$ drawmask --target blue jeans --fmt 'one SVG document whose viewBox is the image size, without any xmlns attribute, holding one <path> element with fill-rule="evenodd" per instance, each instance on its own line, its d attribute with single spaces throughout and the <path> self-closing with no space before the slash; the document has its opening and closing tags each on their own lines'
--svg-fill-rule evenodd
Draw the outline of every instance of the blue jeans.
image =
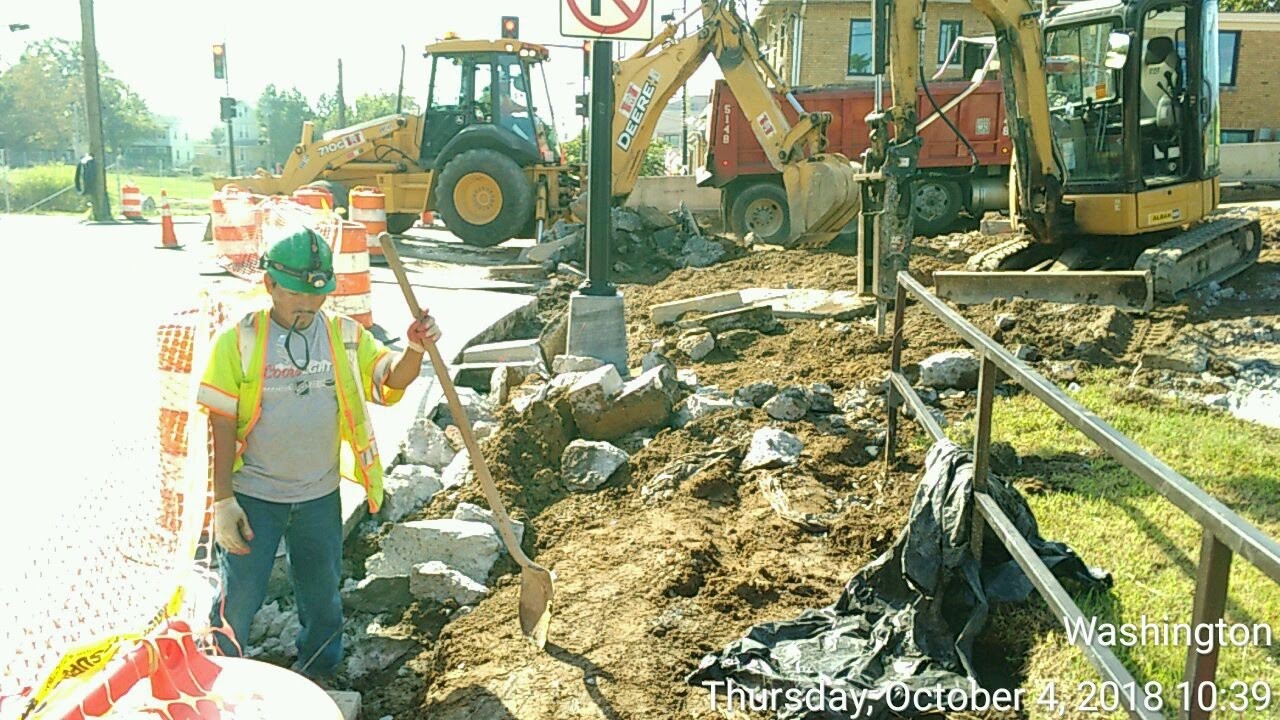
<svg viewBox="0 0 1280 720">
<path fill-rule="evenodd" d="M 248 555 L 234 555 L 217 546 L 223 594 L 215 603 L 212 614 L 212 626 L 229 625 L 241 650 L 222 632 L 214 633 L 224 655 L 239 656 L 247 643 L 252 620 L 264 601 L 280 538 L 285 540 L 289 570 L 301 626 L 297 643 L 298 663 L 309 675 L 328 675 L 335 671 L 342 659 L 343 610 L 340 595 L 342 540 L 340 495 L 337 490 L 321 498 L 307 502 L 288 504 L 268 502 L 236 493 L 237 500 L 246 514 L 254 535 Z"/>
</svg>

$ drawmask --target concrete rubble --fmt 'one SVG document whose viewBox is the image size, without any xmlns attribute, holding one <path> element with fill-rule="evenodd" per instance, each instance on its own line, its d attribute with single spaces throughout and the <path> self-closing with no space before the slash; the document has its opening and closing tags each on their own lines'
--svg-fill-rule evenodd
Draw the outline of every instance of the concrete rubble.
<svg viewBox="0 0 1280 720">
<path fill-rule="evenodd" d="M 779 428 L 767 426 L 757 430 L 752 437 L 750 447 L 739 469 L 743 471 L 778 468 L 794 464 L 798 459 L 803 447 L 802 441 L 794 435 Z"/>
<path fill-rule="evenodd" d="M 488 594 L 488 587 L 440 561 L 430 561 L 414 565 L 408 579 L 408 589 L 413 598 L 429 600 L 442 605 L 464 606 L 476 604 Z"/>
<path fill-rule="evenodd" d="M 934 354 L 920 363 L 920 384 L 938 389 L 953 388 L 964 390 L 971 390 L 977 388 L 980 362 L 976 354 L 970 350 L 958 350 Z"/>
<path fill-rule="evenodd" d="M 464 448 L 456 453 L 452 461 L 444 469 L 441 474 L 442 489 L 452 489 L 473 482 L 475 478 L 473 466 L 468 451 Z"/>
<path fill-rule="evenodd" d="M 497 532 L 497 526 L 495 517 L 491 510 L 466 502 L 458 503 L 451 518 L 460 521 L 480 522 L 491 526 Z M 525 530 L 525 524 L 509 517 L 512 530 L 518 544 L 522 544 Z M 503 551 L 505 552 L 505 545 Z"/>
<path fill-rule="evenodd" d="M 762 408 L 772 418 L 785 421 L 796 421 L 801 419 L 808 413 L 812 403 L 810 395 L 803 388 L 795 387 L 788 387 L 779 392 L 763 404 Z"/>
<path fill-rule="evenodd" d="M 418 418 L 413 422 L 400 448 L 401 456 L 407 464 L 424 465 L 438 469 L 445 467 L 453 460 L 456 454 L 441 428 L 428 418 Z"/>
<path fill-rule="evenodd" d="M 723 411 L 733 410 L 747 404 L 742 401 L 737 401 L 716 388 L 704 387 L 684 398 L 676 408 L 672 423 L 673 427 L 681 428 L 701 418 Z"/>
<path fill-rule="evenodd" d="M 381 550 L 366 559 L 366 573 L 384 576 L 410 574 L 414 565 L 437 559 L 480 583 L 486 581 L 491 569 L 498 558 L 501 545 L 497 532 L 487 523 L 447 519 L 434 519 L 395 524 L 383 541 Z"/>
<path fill-rule="evenodd" d="M 552 365 L 552 372 L 557 375 L 570 372 L 587 372 L 598 369 L 606 363 L 596 358 L 575 356 L 575 355 L 562 355 L 555 356 Z"/>
<path fill-rule="evenodd" d="M 427 465 L 399 464 L 383 478 L 384 501 L 378 517 L 386 522 L 398 522 L 427 503 L 444 488 L 439 470 Z"/>
<path fill-rule="evenodd" d="M 588 411 L 587 405 L 574 407 L 574 418 L 584 438 L 595 440 L 615 440 L 630 433 L 647 428 L 665 426 L 669 421 L 672 409 L 672 399 L 676 391 L 676 381 L 668 366 L 658 366 L 625 383 L 616 396 L 597 412 Z"/>
<path fill-rule="evenodd" d="M 608 481 L 613 474 L 629 460 L 629 455 L 609 442 L 584 440 L 579 439 L 571 442 L 564 450 L 561 460 L 561 473 L 568 489 L 575 492 L 589 492 L 595 490 Z"/>
<path fill-rule="evenodd" d="M 715 349 L 716 343 L 714 336 L 709 332 L 703 329 L 699 329 L 679 339 L 677 343 L 677 348 L 692 360 L 699 361 L 703 359 Z"/>
</svg>

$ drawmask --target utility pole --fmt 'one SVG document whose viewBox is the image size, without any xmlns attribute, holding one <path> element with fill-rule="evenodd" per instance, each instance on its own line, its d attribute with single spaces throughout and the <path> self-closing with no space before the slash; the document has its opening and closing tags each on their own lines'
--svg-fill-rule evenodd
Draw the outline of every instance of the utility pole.
<svg viewBox="0 0 1280 720">
<path fill-rule="evenodd" d="M 684 174 L 690 174 L 690 160 L 688 144 L 688 126 L 689 100 L 686 80 L 682 87 L 681 139 L 682 166 Z M 687 0 L 683 0 L 682 7 L 681 35 L 685 34 L 685 26 L 688 14 Z"/>
<path fill-rule="evenodd" d="M 234 129 L 234 117 L 238 108 L 238 102 L 233 102 L 233 111 L 227 116 L 227 134 L 229 158 L 229 176 L 233 177 L 236 175 L 235 156 Z M 224 87 L 226 96 L 231 97 L 229 86 L 229 69 L 226 64 L 225 50 L 224 53 Z M 225 41 L 223 46 L 225 49 Z"/>
<path fill-rule="evenodd" d="M 95 161 L 91 166 L 93 170 L 90 191 L 93 219 L 100 222 L 110 222 L 112 218 L 106 191 L 106 162 L 101 109 L 98 64 L 95 34 L 93 0 L 80 0 L 82 28 L 82 47 L 86 104 L 86 114 L 90 144 L 90 153 Z"/>
<path fill-rule="evenodd" d="M 347 127 L 346 112 L 343 83 L 343 62 L 339 58 L 337 63 L 338 71 L 338 80 L 336 97 L 338 118 L 338 127 Z"/>
</svg>

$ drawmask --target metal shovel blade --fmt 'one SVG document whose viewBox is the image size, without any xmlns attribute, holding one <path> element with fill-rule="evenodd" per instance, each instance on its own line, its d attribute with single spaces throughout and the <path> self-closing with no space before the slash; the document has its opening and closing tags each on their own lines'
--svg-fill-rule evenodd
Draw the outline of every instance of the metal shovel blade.
<svg viewBox="0 0 1280 720">
<path fill-rule="evenodd" d="M 545 647 L 551 615 L 551 607 L 554 596 L 553 579 L 550 572 L 544 568 L 530 564 L 521 568 L 521 587 L 519 603 L 519 616 L 523 634 L 541 650 Z"/>
</svg>

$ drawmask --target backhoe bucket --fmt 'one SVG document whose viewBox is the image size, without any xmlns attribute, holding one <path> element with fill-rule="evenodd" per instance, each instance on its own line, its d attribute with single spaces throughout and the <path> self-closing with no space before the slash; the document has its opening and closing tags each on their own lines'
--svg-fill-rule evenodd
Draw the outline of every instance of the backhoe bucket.
<svg viewBox="0 0 1280 720">
<path fill-rule="evenodd" d="M 855 177 L 860 168 L 842 156 L 835 154 L 823 154 L 785 167 L 783 176 L 789 204 L 790 234 L 785 243 L 784 247 L 819 246 L 829 243 L 859 212 L 861 199 L 860 186 Z"/>
</svg>

